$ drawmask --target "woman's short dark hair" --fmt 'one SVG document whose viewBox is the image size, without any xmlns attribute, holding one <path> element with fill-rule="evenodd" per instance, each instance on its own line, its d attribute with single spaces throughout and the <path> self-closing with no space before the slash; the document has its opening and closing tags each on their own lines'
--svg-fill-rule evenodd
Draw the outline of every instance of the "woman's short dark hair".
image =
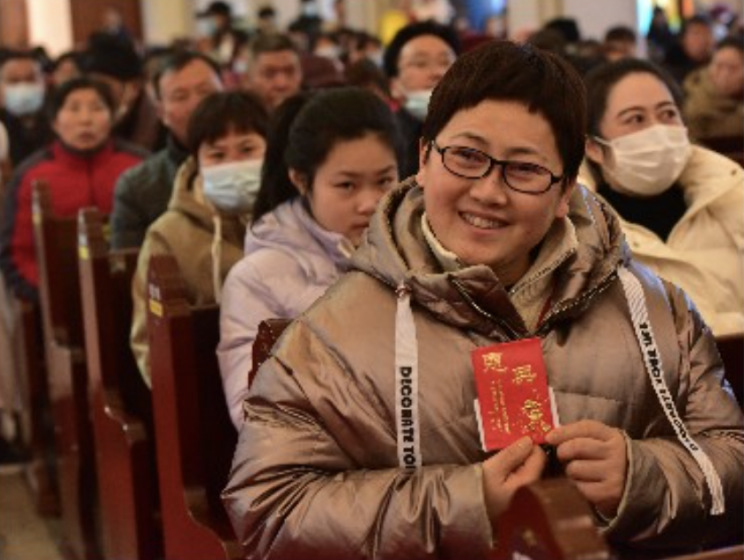
<svg viewBox="0 0 744 560">
<path fill-rule="evenodd" d="M 523 103 L 530 112 L 542 115 L 550 124 L 564 168 L 563 174 L 567 182 L 575 179 L 584 156 L 585 115 L 585 90 L 581 77 L 571 65 L 560 57 L 527 44 L 520 45 L 507 41 L 492 41 L 462 55 L 447 72 L 434 90 L 422 134 L 426 142 L 431 143 L 457 112 L 472 108 L 484 101 L 493 100 Z"/>
<path fill-rule="evenodd" d="M 99 80 L 86 76 L 79 76 L 71 79 L 56 87 L 48 106 L 48 113 L 50 121 L 54 121 L 71 93 L 80 90 L 94 90 L 112 115 L 114 114 L 116 105 L 111 90 L 107 84 Z"/>
<path fill-rule="evenodd" d="M 670 91 L 676 104 L 680 107 L 683 97 L 683 93 L 676 81 L 662 68 L 650 61 L 632 58 L 625 58 L 617 61 L 603 64 L 590 71 L 585 77 L 585 81 L 587 92 L 587 135 L 592 136 L 602 136 L 599 129 L 607 108 L 608 99 L 616 84 L 629 75 L 643 73 L 652 75 L 659 79 Z"/>
<path fill-rule="evenodd" d="M 255 94 L 244 91 L 215 92 L 201 101 L 190 117 L 187 130 L 187 148 L 195 156 L 200 146 L 206 142 L 210 143 L 226 135 L 231 131 L 244 134 L 254 132 L 265 138 L 268 133 L 268 117 L 267 112 L 263 104 Z"/>
<path fill-rule="evenodd" d="M 306 178 L 309 190 L 312 190 L 315 174 L 337 142 L 360 139 L 371 132 L 392 149 L 399 162 L 402 152 L 401 139 L 395 118 L 388 105 L 376 95 L 364 89 L 355 87 L 343 87 L 310 94 L 306 93 L 291 97 L 279 106 L 273 118 L 264 161 L 261 185 L 254 208 L 253 217 L 254 224 L 262 216 L 271 211 L 282 203 L 299 195 L 297 189 L 289 179 L 289 169 L 293 169 Z"/>
</svg>

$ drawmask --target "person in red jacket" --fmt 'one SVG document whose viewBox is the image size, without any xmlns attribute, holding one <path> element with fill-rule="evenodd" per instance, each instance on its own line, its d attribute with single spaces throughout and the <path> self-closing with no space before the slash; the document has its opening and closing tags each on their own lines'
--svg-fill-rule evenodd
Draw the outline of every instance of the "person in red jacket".
<svg viewBox="0 0 744 560">
<path fill-rule="evenodd" d="M 31 155 L 17 169 L 9 182 L 0 232 L 0 264 L 7 286 L 15 295 L 32 300 L 37 299 L 38 271 L 33 239 L 32 212 L 32 186 L 37 179 L 49 183 L 53 211 L 59 216 L 74 216 L 80 208 L 93 206 L 108 214 L 112 209 L 114 186 L 120 174 L 128 168 L 139 163 L 146 154 L 140 149 L 112 138 L 111 133 L 115 106 L 111 93 L 105 84 L 86 77 L 71 80 L 59 87 L 50 103 L 50 121 L 56 137 L 52 144 Z"/>
</svg>

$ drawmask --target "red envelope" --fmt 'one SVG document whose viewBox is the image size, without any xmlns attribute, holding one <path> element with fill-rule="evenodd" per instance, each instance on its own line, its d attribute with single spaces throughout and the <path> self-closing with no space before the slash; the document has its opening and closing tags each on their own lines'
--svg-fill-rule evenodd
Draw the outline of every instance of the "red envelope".
<svg viewBox="0 0 744 560">
<path fill-rule="evenodd" d="M 471 356 L 477 393 L 475 405 L 480 425 L 482 445 L 485 451 L 501 449 L 528 434 L 536 444 L 544 443 L 544 437 L 555 425 L 550 391 L 539 337 L 506 343 L 502 343 L 474 350 Z"/>
</svg>

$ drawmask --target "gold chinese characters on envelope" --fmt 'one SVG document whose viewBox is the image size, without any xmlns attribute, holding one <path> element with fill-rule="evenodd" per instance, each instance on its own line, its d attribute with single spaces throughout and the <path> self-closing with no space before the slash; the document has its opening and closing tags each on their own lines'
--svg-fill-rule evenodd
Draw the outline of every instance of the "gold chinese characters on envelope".
<svg viewBox="0 0 744 560">
<path fill-rule="evenodd" d="M 473 365 L 477 397 L 475 405 L 480 424 L 481 438 L 484 451 L 502 449 L 525 435 L 530 435 L 534 443 L 544 443 L 544 437 L 555 425 L 551 396 L 539 337 L 477 348 L 471 355 Z"/>
</svg>

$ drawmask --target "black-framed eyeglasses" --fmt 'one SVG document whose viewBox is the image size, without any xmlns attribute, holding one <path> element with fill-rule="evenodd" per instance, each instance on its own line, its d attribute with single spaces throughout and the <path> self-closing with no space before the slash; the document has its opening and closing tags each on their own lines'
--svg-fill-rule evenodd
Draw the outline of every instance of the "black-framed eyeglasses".
<svg viewBox="0 0 744 560">
<path fill-rule="evenodd" d="M 459 177 L 469 179 L 480 179 L 489 175 L 495 166 L 499 166 L 501 171 L 501 178 L 508 187 L 515 191 L 526 194 L 537 195 L 547 192 L 555 184 L 563 180 L 563 176 L 557 176 L 545 167 L 527 162 L 499 160 L 479 150 L 461 146 L 453 146 L 439 147 L 433 140 L 431 143 L 434 148 L 441 156 L 444 167 L 451 173 Z"/>
</svg>

